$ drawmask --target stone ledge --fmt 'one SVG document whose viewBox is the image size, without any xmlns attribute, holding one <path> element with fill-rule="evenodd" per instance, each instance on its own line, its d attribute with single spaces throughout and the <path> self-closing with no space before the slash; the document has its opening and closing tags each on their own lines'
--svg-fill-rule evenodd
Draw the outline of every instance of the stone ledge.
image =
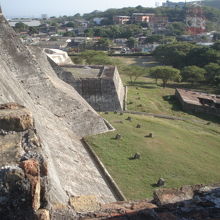
<svg viewBox="0 0 220 220">
<path fill-rule="evenodd" d="M 33 127 L 33 120 L 31 112 L 30 112 L 24 107 L 18 104 L 14 103 L 10 103 L 6 104 L 0 105 L 0 129 L 1 129 L 5 131 L 13 131 L 20 132 L 24 131 Z"/>
</svg>

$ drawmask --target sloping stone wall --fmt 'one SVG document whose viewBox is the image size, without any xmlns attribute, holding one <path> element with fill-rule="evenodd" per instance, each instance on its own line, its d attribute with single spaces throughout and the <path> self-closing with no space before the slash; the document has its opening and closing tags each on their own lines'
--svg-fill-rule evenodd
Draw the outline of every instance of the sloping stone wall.
<svg viewBox="0 0 220 220">
<path fill-rule="evenodd" d="M 77 92 L 69 85 L 59 79 L 49 63 L 45 54 L 41 49 L 35 48 L 27 48 L 21 42 L 14 31 L 10 28 L 5 20 L 0 24 L 0 104 L 11 102 L 15 102 L 26 107 L 30 110 L 35 120 L 35 127 L 41 140 L 42 150 L 43 157 L 47 158 L 48 168 L 48 177 L 51 183 L 49 201 L 52 207 L 56 205 L 68 205 L 70 195 L 86 195 L 94 194 L 102 202 L 110 202 L 116 200 L 114 196 L 82 144 L 80 140 L 82 136 L 100 133 L 109 131 L 105 122 Z"/>
<path fill-rule="evenodd" d="M 109 111 L 123 111 L 124 103 L 125 89 L 121 80 L 117 67 L 103 66 L 105 67 L 95 66 L 88 66 L 88 68 L 94 68 L 101 69 L 101 74 L 97 77 L 91 77 L 87 78 L 86 75 L 83 77 L 77 77 L 71 72 L 66 69 L 70 68 L 74 73 L 74 68 L 78 69 L 82 68 L 82 73 L 84 66 L 71 66 L 69 65 L 64 69 L 65 66 L 58 67 L 56 64 L 51 62 L 54 69 L 62 80 L 74 87 L 78 92 L 95 110 L 100 112 Z"/>
</svg>

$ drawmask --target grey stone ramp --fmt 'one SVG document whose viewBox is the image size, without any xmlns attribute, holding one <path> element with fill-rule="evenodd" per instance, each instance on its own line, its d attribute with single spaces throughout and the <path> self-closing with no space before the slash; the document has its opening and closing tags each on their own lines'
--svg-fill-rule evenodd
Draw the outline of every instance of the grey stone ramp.
<svg viewBox="0 0 220 220">
<path fill-rule="evenodd" d="M 97 169 L 80 141 L 81 136 L 107 132 L 108 129 L 104 121 L 76 91 L 70 86 L 60 80 L 50 66 L 43 52 L 38 49 L 29 49 L 25 47 L 17 37 L 15 32 L 11 29 L 3 18 L 0 19 L 0 103 L 12 102 L 16 102 L 25 106 L 32 112 L 35 120 L 36 128 L 42 143 L 44 156 L 47 158 L 48 164 L 49 186 L 49 200 L 51 204 L 68 204 L 69 196 L 90 195 L 97 195 L 100 202 L 110 202 L 116 200 L 113 194 Z"/>
</svg>

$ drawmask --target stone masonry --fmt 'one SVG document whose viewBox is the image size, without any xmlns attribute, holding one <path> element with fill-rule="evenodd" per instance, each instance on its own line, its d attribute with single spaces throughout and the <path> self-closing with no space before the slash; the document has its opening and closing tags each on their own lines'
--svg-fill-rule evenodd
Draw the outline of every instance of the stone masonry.
<svg viewBox="0 0 220 220">
<path fill-rule="evenodd" d="M 117 67 L 113 66 L 97 66 L 74 65 L 69 62 L 69 58 L 67 58 L 66 55 L 61 57 L 59 55 L 63 53 L 59 52 L 58 54 L 58 50 L 52 50 L 46 49 L 45 52 L 47 55 L 48 59 L 59 78 L 74 87 L 77 91 L 95 110 L 100 112 L 109 111 L 122 111 L 124 107 L 124 103 L 125 89 L 122 83 Z M 61 58 L 66 62 L 64 63 L 60 62 Z M 60 59 L 57 59 L 56 56 L 60 57 Z"/>
<path fill-rule="evenodd" d="M 111 66 L 77 66 L 73 65 L 71 66 L 62 66 L 64 71 L 60 74 L 59 73 L 60 78 L 69 84 L 73 86 L 86 101 L 97 111 L 123 111 L 124 92 L 124 88 L 118 72 L 117 67 Z"/>
<path fill-rule="evenodd" d="M 180 102 L 182 106 L 182 108 L 186 111 L 190 111 L 196 113 L 204 113 L 217 116 L 220 116 L 220 96 L 214 94 L 210 94 L 192 91 L 190 90 L 180 89 L 176 89 L 176 94 L 175 94 L 177 98 Z"/>
</svg>

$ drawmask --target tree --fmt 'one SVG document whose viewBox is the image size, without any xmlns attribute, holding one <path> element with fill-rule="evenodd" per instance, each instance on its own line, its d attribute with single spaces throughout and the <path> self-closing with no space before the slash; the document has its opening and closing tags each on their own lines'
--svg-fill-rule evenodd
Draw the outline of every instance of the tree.
<svg viewBox="0 0 220 220">
<path fill-rule="evenodd" d="M 48 40 L 51 41 L 57 41 L 58 40 L 57 37 L 53 36 Z"/>
<path fill-rule="evenodd" d="M 156 59 L 157 60 L 163 64 L 168 65 L 170 65 L 176 68 L 181 68 L 187 65 L 187 59 L 186 59 L 188 54 L 192 49 L 192 48 L 196 47 L 196 46 L 190 43 L 184 43 L 180 42 L 182 43 L 176 43 L 164 45 L 162 45 L 156 48 L 156 49 L 153 53 L 153 54 Z"/>
<path fill-rule="evenodd" d="M 194 65 L 198 66 L 203 67 L 211 62 L 216 63 L 219 61 L 220 57 L 220 51 L 218 51 L 206 46 L 199 46 L 192 48 L 189 52 L 186 59 L 187 59 L 187 65 Z"/>
<path fill-rule="evenodd" d="M 38 34 L 39 32 L 38 28 L 34 27 L 29 27 L 29 32 L 28 30 L 29 35 Z"/>
<path fill-rule="evenodd" d="M 21 22 L 17 23 L 15 25 L 15 30 L 19 32 L 23 32 L 28 30 L 28 26 L 25 24 Z"/>
<path fill-rule="evenodd" d="M 76 36 L 74 32 L 70 31 L 66 31 L 68 32 L 63 33 L 63 37 L 75 37 Z"/>
<path fill-rule="evenodd" d="M 172 22 L 174 23 L 170 23 L 167 28 L 168 30 L 168 34 L 174 36 L 179 36 L 184 34 L 186 30 L 186 25 L 182 22 Z"/>
<path fill-rule="evenodd" d="M 204 67 L 206 71 L 205 77 L 209 84 L 210 83 L 214 85 L 219 85 L 220 83 L 220 65 L 216 63 L 211 63 L 209 64 Z"/>
<path fill-rule="evenodd" d="M 137 44 L 138 43 L 137 39 L 133 38 L 135 37 L 130 37 L 127 41 L 127 45 L 130 49 L 134 48 Z"/>
<path fill-rule="evenodd" d="M 69 22 L 64 26 L 68 27 L 70 27 L 74 28 L 75 26 L 74 22 Z"/>
<path fill-rule="evenodd" d="M 127 66 L 123 67 L 123 71 L 125 74 L 125 75 L 129 76 L 130 82 L 131 83 L 137 82 L 136 81 L 140 76 L 144 76 L 148 74 L 148 69 L 144 67 L 135 65 L 130 65 L 132 66 Z"/>
<path fill-rule="evenodd" d="M 181 73 L 183 80 L 183 81 L 190 82 L 193 84 L 196 82 L 204 81 L 205 79 L 206 70 L 197 66 L 187 66 L 182 69 Z"/>
<path fill-rule="evenodd" d="M 88 50 L 83 52 L 78 56 L 73 59 L 79 63 L 84 63 L 90 65 L 92 64 L 97 65 L 112 65 L 114 64 L 110 57 L 108 57 L 106 53 L 100 51 Z"/>
<path fill-rule="evenodd" d="M 219 50 L 220 52 L 220 40 L 218 41 L 216 41 L 212 47 L 214 50 Z"/>
<path fill-rule="evenodd" d="M 150 70 L 150 75 L 154 78 L 156 79 L 156 84 L 158 79 L 161 79 L 163 83 L 163 87 L 165 88 L 169 80 L 176 81 L 180 81 L 181 79 L 180 70 L 174 68 L 170 66 L 155 66 L 157 67 L 152 67 Z"/>
<path fill-rule="evenodd" d="M 102 38 L 100 39 L 96 42 L 94 46 L 96 49 L 103 50 L 108 50 L 111 44 L 111 41 L 109 39 L 105 38 Z"/>
<path fill-rule="evenodd" d="M 155 35 L 147 36 L 146 40 L 145 38 L 145 43 L 150 43 L 151 44 L 157 42 L 157 43 L 162 42 L 163 38 L 163 35 L 159 35 L 153 34 Z"/>
</svg>

